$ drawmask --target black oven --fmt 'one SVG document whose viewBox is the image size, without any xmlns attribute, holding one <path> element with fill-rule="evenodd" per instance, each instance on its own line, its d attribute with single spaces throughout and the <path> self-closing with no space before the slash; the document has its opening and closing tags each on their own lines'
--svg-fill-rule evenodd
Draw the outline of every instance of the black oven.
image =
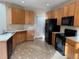
<svg viewBox="0 0 79 59">
<path fill-rule="evenodd" d="M 55 49 L 61 53 L 63 55 L 65 55 L 65 47 L 66 37 L 73 37 L 77 35 L 77 30 L 69 29 L 65 29 L 64 33 L 58 33 L 56 34 L 55 43 Z"/>
<path fill-rule="evenodd" d="M 59 52 L 64 56 L 65 54 L 65 45 L 66 39 L 64 35 L 64 33 L 60 33 L 62 34 L 56 34 L 55 47 L 55 49 Z"/>
</svg>

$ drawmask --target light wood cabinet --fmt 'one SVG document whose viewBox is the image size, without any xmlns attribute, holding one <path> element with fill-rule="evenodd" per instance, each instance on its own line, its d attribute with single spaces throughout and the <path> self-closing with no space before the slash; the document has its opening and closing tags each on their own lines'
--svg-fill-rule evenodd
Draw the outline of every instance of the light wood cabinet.
<svg viewBox="0 0 79 59">
<path fill-rule="evenodd" d="M 29 30 L 28 29 L 27 34 L 26 38 L 27 36 L 27 41 L 32 40 L 34 40 L 34 31 L 33 30 Z"/>
<path fill-rule="evenodd" d="M 73 39 L 68 39 L 66 40 L 65 49 L 65 54 L 67 57 L 67 59 L 79 59 L 79 43 L 72 40 Z"/>
<path fill-rule="evenodd" d="M 54 12 L 54 13 L 55 16 L 53 17 L 58 18 L 58 10 L 57 8 Z"/>
<path fill-rule="evenodd" d="M 29 11 L 29 24 L 34 24 L 35 14 L 33 11 Z"/>
<path fill-rule="evenodd" d="M 66 51 L 65 54 L 66 55 L 68 59 L 74 59 L 74 57 L 75 51 L 73 50 L 75 50 L 74 47 L 75 46 L 70 45 L 72 44 L 66 43 L 65 50 Z"/>
<path fill-rule="evenodd" d="M 77 0 L 76 4 L 75 8 L 76 6 L 75 11 L 75 15 L 74 26 L 79 26 L 79 0 L 78 2 Z"/>
<path fill-rule="evenodd" d="M 0 41 L 0 59 L 10 59 L 13 51 L 13 45 L 12 47 L 13 42 L 12 41 L 12 37 L 10 38 L 6 41 Z"/>
<path fill-rule="evenodd" d="M 12 16 L 12 24 L 25 24 L 25 10 L 21 9 L 22 8 L 13 7 L 11 8 L 12 12 L 11 10 L 12 14 L 11 12 Z"/>
<path fill-rule="evenodd" d="M 64 11 L 63 14 L 64 12 L 63 17 L 69 16 L 68 15 L 68 6 L 70 5 L 66 4 L 65 4 L 63 8 Z"/>
<path fill-rule="evenodd" d="M 13 37 L 13 48 L 14 48 L 19 44 L 25 41 L 26 41 L 26 31 L 21 31 L 23 32 L 16 32 L 14 36 Z"/>
<path fill-rule="evenodd" d="M 29 24 L 29 18 L 30 20 L 29 12 L 27 9 L 25 12 L 25 24 Z"/>
<path fill-rule="evenodd" d="M 52 11 L 48 11 L 47 14 L 47 19 L 51 19 L 53 15 L 52 16 Z"/>
<path fill-rule="evenodd" d="M 47 19 L 51 18 L 50 17 L 50 13 L 49 10 L 46 14 Z"/>
<path fill-rule="evenodd" d="M 25 15 L 25 23 L 28 24 L 34 24 L 35 18 L 35 12 L 26 10 Z"/>
<path fill-rule="evenodd" d="M 52 32 L 52 46 L 55 47 L 55 41 L 56 33 Z"/>
<path fill-rule="evenodd" d="M 56 11 L 58 11 L 57 16 L 57 25 L 61 25 L 61 19 L 63 15 L 63 8 L 60 8 Z"/>
<path fill-rule="evenodd" d="M 75 16 L 75 10 L 76 6 L 75 8 L 75 2 L 71 3 L 68 5 L 68 16 Z"/>
<path fill-rule="evenodd" d="M 61 23 L 61 17 L 74 16 L 74 25 L 75 27 L 79 27 L 79 1 L 78 0 L 74 0 L 74 2 L 64 4 L 64 6 L 60 8 L 53 10 L 52 10 L 48 12 L 47 13 L 48 18 L 53 18 L 51 17 L 57 18 L 57 24 L 60 25 Z M 52 13 L 52 11 L 53 11 L 53 12 Z"/>
</svg>

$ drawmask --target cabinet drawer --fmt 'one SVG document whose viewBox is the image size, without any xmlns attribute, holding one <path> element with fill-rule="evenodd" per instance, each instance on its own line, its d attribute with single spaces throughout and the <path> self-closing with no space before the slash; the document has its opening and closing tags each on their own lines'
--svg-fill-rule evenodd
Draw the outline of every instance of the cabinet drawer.
<svg viewBox="0 0 79 59">
<path fill-rule="evenodd" d="M 75 46 L 76 42 L 73 41 L 69 39 L 67 39 L 66 42 L 67 43 L 71 45 L 71 46 Z"/>
</svg>

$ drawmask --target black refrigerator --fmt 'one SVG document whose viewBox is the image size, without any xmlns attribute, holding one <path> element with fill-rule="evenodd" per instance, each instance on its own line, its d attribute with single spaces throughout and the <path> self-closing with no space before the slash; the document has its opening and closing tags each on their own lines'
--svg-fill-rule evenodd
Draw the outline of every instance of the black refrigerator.
<svg viewBox="0 0 79 59">
<path fill-rule="evenodd" d="M 45 41 L 49 44 L 51 45 L 52 43 L 51 39 L 52 41 L 52 33 L 55 28 L 55 27 L 57 24 L 57 19 L 47 19 L 45 22 Z"/>
</svg>

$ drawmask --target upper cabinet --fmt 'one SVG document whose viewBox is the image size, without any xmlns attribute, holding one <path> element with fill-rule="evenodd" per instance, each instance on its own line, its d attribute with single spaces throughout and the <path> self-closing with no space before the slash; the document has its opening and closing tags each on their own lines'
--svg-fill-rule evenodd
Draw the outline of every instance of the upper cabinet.
<svg viewBox="0 0 79 59">
<path fill-rule="evenodd" d="M 68 16 L 74 16 L 75 14 L 75 1 L 74 3 L 70 3 L 68 7 Z"/>
<path fill-rule="evenodd" d="M 34 24 L 34 23 L 35 19 L 34 21 L 35 17 L 35 13 L 33 11 L 29 11 L 29 24 Z"/>
<path fill-rule="evenodd" d="M 57 22 L 59 26 L 61 23 L 61 18 L 64 17 L 70 16 L 74 16 L 74 26 L 77 26 L 78 28 L 79 24 L 79 1 L 77 0 L 73 1 L 75 2 L 69 2 L 71 3 L 64 4 L 64 6 L 57 9 L 51 10 L 53 11 L 54 17 L 55 18 L 57 18 Z M 48 13 L 47 11 L 48 17 L 49 17 L 53 16 L 51 13 L 53 12 L 49 11 Z M 49 13 L 49 12 L 50 12 L 50 13 Z"/>
<path fill-rule="evenodd" d="M 34 24 L 35 18 L 35 12 L 26 10 L 25 13 L 25 24 Z"/>
<path fill-rule="evenodd" d="M 30 19 L 29 15 L 29 11 L 27 9 L 25 12 L 25 24 L 29 24 L 29 19 Z"/>
<path fill-rule="evenodd" d="M 52 13 L 53 15 L 52 11 L 48 11 L 47 14 L 47 19 L 53 18 L 51 17 L 53 16 Z"/>
<path fill-rule="evenodd" d="M 79 26 L 79 1 L 75 2 L 76 6 L 75 7 L 75 15 L 74 26 Z"/>
<path fill-rule="evenodd" d="M 11 8 L 12 12 L 12 24 L 25 24 L 25 10 L 20 8 L 13 7 Z"/>
<path fill-rule="evenodd" d="M 61 19 L 64 13 L 63 12 L 63 8 L 59 8 L 58 11 L 57 23 L 59 25 L 61 25 Z"/>
<path fill-rule="evenodd" d="M 35 14 L 35 12 L 34 11 L 26 10 L 16 7 L 11 7 L 11 15 L 12 13 L 11 18 L 11 23 L 14 24 L 34 24 Z"/>
<path fill-rule="evenodd" d="M 65 4 L 63 8 L 63 14 L 64 12 L 63 17 L 69 16 L 68 15 L 68 8 L 69 10 L 68 6 L 70 5 L 66 4 Z"/>
</svg>

